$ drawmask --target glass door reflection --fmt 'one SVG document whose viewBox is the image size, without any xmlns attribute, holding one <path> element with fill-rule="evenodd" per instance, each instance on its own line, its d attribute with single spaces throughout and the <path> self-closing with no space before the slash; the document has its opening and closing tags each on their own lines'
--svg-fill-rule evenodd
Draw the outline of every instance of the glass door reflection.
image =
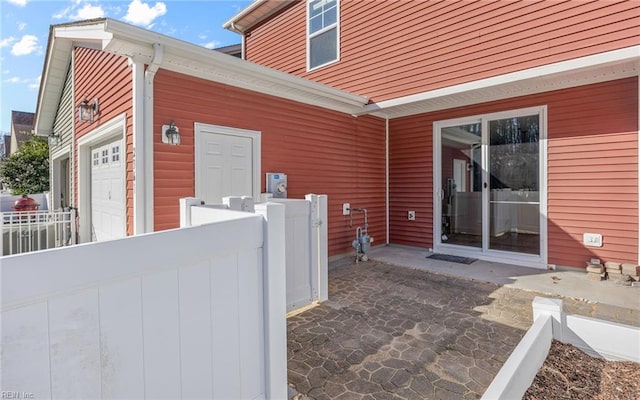
<svg viewBox="0 0 640 400">
<path fill-rule="evenodd" d="M 540 255 L 540 198 L 539 161 L 539 140 L 540 128 L 538 115 L 491 120 L 488 122 L 489 148 L 488 152 L 489 184 L 489 249 Z"/>
<path fill-rule="evenodd" d="M 472 247 L 482 247 L 482 155 L 481 147 L 482 139 L 481 122 L 442 128 L 441 133 L 441 182 L 442 214 L 441 243 L 460 245 Z"/>
</svg>

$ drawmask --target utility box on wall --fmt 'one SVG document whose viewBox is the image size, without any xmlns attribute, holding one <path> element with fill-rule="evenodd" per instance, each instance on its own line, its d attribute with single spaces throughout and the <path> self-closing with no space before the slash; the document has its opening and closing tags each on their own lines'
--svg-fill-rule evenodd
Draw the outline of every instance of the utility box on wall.
<svg viewBox="0 0 640 400">
<path fill-rule="evenodd" d="M 287 175 L 283 173 L 266 173 L 266 192 L 271 193 L 274 198 L 287 198 Z"/>
</svg>

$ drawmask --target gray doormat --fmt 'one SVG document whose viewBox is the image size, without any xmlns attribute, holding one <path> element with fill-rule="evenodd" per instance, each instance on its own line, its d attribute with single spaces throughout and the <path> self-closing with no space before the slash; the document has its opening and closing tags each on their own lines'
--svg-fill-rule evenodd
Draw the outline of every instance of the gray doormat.
<svg viewBox="0 0 640 400">
<path fill-rule="evenodd" d="M 465 264 L 470 264 L 476 261 L 477 261 L 477 259 L 468 257 L 464 257 L 452 255 L 438 254 L 433 254 L 425 258 L 429 258 L 437 260 L 446 261 Z"/>
</svg>

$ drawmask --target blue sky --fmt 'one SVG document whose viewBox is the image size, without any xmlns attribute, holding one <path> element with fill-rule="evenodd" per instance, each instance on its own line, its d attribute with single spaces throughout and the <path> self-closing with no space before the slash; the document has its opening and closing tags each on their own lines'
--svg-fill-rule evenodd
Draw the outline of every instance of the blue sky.
<svg viewBox="0 0 640 400">
<path fill-rule="evenodd" d="M 34 112 L 36 108 L 40 76 L 42 72 L 50 25 L 79 20 L 104 17 L 115 19 L 209 48 L 219 47 L 241 42 L 240 36 L 222 28 L 222 24 L 252 2 L 252 0 L 211 0 L 191 1 L 169 0 L 160 1 L 140 0 L 64 0 L 0 0 L 0 131 L 10 133 L 10 116 L 12 110 Z"/>
</svg>

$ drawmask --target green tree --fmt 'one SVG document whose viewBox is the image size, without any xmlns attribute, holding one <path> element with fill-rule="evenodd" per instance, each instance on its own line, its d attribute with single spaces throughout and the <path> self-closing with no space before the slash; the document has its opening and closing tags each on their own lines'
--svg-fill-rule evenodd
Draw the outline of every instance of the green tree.
<svg viewBox="0 0 640 400">
<path fill-rule="evenodd" d="M 41 193 L 49 190 L 49 148 L 47 140 L 40 137 L 35 136 L 31 139 L 23 143 L 19 150 L 15 153 L 3 160 L 0 166 L 0 177 L 15 195 Z"/>
</svg>

